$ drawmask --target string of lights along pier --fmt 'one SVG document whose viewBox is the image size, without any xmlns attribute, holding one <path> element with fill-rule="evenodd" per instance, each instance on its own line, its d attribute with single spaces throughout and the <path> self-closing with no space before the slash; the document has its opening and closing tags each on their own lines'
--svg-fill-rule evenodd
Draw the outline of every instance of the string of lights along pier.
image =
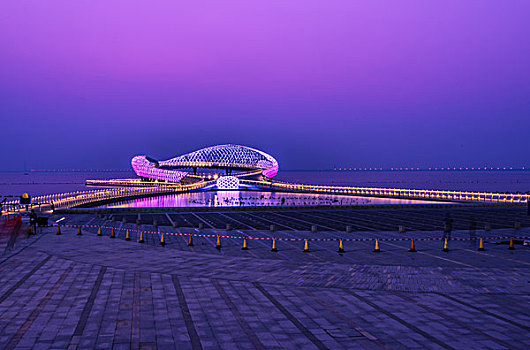
<svg viewBox="0 0 530 350">
<path fill-rule="evenodd" d="M 354 196 L 362 196 L 460 202 L 506 204 L 522 204 L 530 201 L 530 194 L 510 193 L 419 189 L 318 185 L 282 182 L 273 179 L 278 173 L 279 165 L 276 159 L 267 153 L 250 147 L 232 144 L 225 144 L 204 148 L 166 160 L 160 161 L 145 155 L 139 155 L 132 158 L 131 165 L 138 178 L 123 179 L 86 180 L 86 186 L 98 186 L 100 189 L 45 195 L 31 198 L 32 205 L 51 204 L 55 208 L 70 208 L 96 206 L 101 203 L 139 198 L 197 191 L 254 190 L 260 191 L 326 194 Z"/>
</svg>

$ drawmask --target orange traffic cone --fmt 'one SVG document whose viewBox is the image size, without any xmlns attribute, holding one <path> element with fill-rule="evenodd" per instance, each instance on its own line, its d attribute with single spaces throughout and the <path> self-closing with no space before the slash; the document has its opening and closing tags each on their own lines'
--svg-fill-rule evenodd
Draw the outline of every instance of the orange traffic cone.
<svg viewBox="0 0 530 350">
<path fill-rule="evenodd" d="M 339 241 L 339 245 L 338 252 L 340 253 L 344 252 L 343 241 L 341 238 Z"/>
<path fill-rule="evenodd" d="M 483 237 L 481 237 L 479 242 L 479 246 L 478 251 L 485 251 L 483 240 Z"/>
<path fill-rule="evenodd" d="M 413 237 L 411 241 L 411 245 L 409 251 L 410 252 L 416 252 L 415 246 L 415 242 Z"/>
<path fill-rule="evenodd" d="M 379 245 L 378 239 L 376 239 L 375 242 L 375 246 L 373 252 L 377 252 L 375 253 L 381 252 Z"/>
<path fill-rule="evenodd" d="M 277 252 L 278 250 L 276 246 L 276 241 L 274 237 L 272 241 L 272 246 L 271 251 L 273 252 Z"/>
<path fill-rule="evenodd" d="M 221 237 L 217 236 L 216 248 L 219 249 L 221 249 L 221 243 L 220 238 Z"/>
<path fill-rule="evenodd" d="M 444 244 L 442 251 L 447 252 L 449 252 L 448 243 L 448 239 L 446 238 L 445 237 Z"/>
</svg>

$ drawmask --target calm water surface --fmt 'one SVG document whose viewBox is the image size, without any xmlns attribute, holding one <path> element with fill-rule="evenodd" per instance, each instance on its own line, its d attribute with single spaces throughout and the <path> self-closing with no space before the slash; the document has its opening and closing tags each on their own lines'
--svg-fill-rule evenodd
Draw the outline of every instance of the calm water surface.
<svg viewBox="0 0 530 350">
<path fill-rule="evenodd" d="M 311 184 L 401 188 L 459 190 L 482 191 L 517 192 L 526 193 L 530 191 L 530 171 L 441 171 L 393 172 L 389 171 L 375 172 L 296 172 L 280 171 L 276 179 L 280 181 L 305 183 Z M 84 173 L 80 172 L 64 173 L 30 172 L 27 176 L 22 173 L 0 173 L 0 196 L 18 196 L 25 192 L 33 196 L 53 193 L 86 190 L 85 179 L 132 178 L 136 176 L 131 172 L 102 172 Z"/>
</svg>

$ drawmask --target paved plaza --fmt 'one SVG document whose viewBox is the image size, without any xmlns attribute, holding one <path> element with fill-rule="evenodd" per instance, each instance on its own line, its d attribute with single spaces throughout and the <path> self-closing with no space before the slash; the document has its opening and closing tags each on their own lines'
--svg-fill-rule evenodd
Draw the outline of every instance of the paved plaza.
<svg viewBox="0 0 530 350">
<path fill-rule="evenodd" d="M 65 215 L 60 235 L 56 235 L 56 227 L 44 228 L 0 256 L 0 349 L 19 349 L 251 349 L 255 348 L 324 349 L 526 349 L 530 348 L 530 248 L 517 242 L 514 250 L 508 250 L 507 240 L 493 237 L 530 236 L 530 229 L 477 230 L 476 235 L 485 237 L 485 252 L 477 251 L 477 241 L 465 240 L 470 234 L 464 230 L 455 232 L 449 243 L 449 252 L 443 252 L 439 231 L 363 231 L 345 232 L 321 229 L 316 231 L 241 229 L 237 227 L 229 231 L 217 229 L 167 226 L 112 220 L 94 215 Z M 380 238 L 381 253 L 373 253 L 374 241 L 345 241 L 345 252 L 337 253 L 337 241 L 309 241 L 309 252 L 303 252 L 305 238 Z M 242 239 L 221 238 L 222 249 L 216 249 L 216 235 L 247 237 L 249 250 L 241 250 Z M 416 238 L 416 253 L 408 252 L 411 237 Z M 271 238 L 277 238 L 278 252 L 271 252 Z M 193 238 L 193 246 L 188 246 L 189 234 L 210 235 Z M 138 243 L 140 231 L 144 232 L 145 244 Z M 110 226 L 115 228 L 116 238 L 110 239 Z M 165 232 L 165 248 L 158 243 Z M 61 219 L 62 215 L 50 218 L 50 224 Z M 83 224 L 82 235 L 77 235 L 78 224 Z M 126 229 L 130 230 L 130 241 L 125 240 Z M 103 227 L 101 237 L 97 237 L 98 227 Z"/>
</svg>

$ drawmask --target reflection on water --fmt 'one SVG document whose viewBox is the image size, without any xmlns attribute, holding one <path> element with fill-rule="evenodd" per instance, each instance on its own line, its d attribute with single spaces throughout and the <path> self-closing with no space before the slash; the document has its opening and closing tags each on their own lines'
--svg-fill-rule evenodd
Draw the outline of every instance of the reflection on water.
<svg viewBox="0 0 530 350">
<path fill-rule="evenodd" d="M 195 206 L 206 207 L 239 206 L 289 206 L 312 205 L 363 205 L 386 204 L 418 204 L 435 203 L 431 201 L 401 199 L 383 198 L 321 194 L 321 195 L 297 193 L 267 192 L 241 191 L 210 191 L 206 192 L 197 192 L 136 199 L 125 201 L 112 203 L 102 206 L 107 208 L 130 207 L 191 207 Z"/>
</svg>

